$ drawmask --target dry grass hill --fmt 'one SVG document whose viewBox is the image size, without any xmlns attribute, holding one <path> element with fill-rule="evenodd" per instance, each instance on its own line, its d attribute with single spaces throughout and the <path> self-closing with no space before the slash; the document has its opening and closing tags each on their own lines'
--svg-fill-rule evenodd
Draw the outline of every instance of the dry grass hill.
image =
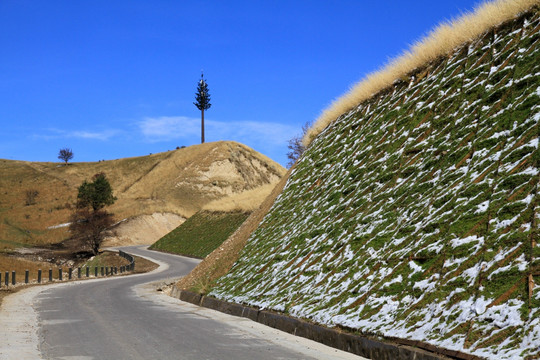
<svg viewBox="0 0 540 360">
<path fill-rule="evenodd" d="M 208 204 L 217 209 L 221 206 L 226 210 L 231 208 L 231 201 L 241 207 L 256 206 L 248 203 L 258 201 L 254 194 L 269 191 L 268 187 L 277 182 L 285 172 L 284 168 L 270 159 L 241 144 L 233 142 L 216 142 L 197 145 L 154 155 L 100 162 L 63 164 L 0 160 L 0 252 L 23 246 L 36 246 L 59 242 L 68 236 L 67 227 L 63 226 L 68 220 L 76 199 L 78 186 L 85 180 L 100 172 L 104 172 L 110 181 L 115 195 L 118 199 L 110 209 L 118 221 L 123 220 L 116 228 L 117 237 L 108 240 L 108 244 L 152 243 Z M 254 196 L 236 202 L 246 191 Z M 37 196 L 32 201 L 27 192 L 37 191 Z"/>
<path fill-rule="evenodd" d="M 400 337 L 492 359 L 538 359 L 540 355 L 540 197 L 539 193 L 540 173 L 540 9 L 538 1 L 502 1 L 494 2 L 495 9 L 508 5 L 516 11 L 502 14 L 495 23 L 477 31 L 477 36 L 439 54 L 391 81 L 352 106 L 347 105 L 339 116 L 307 136 L 312 143 L 290 173 L 287 183 L 266 214 L 254 214 L 215 252 L 196 268 L 194 274 L 177 285 L 186 288 L 203 283 L 210 296 L 284 313 L 321 324 L 384 338 Z M 236 253 L 241 254 L 224 277 L 212 270 L 228 262 Z M 493 8 L 490 4 L 481 6 L 477 20 L 487 15 L 482 9 Z M 464 31 L 458 26 L 447 31 Z"/>
</svg>

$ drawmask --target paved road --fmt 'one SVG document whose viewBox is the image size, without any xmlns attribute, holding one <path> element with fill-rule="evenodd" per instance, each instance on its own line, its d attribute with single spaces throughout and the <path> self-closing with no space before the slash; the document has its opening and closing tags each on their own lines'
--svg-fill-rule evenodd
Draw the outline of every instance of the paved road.
<svg viewBox="0 0 540 360">
<path fill-rule="evenodd" d="M 78 282 L 32 290 L 31 302 L 38 318 L 37 330 L 40 356 L 46 359 L 347 359 L 359 359 L 359 357 L 333 349 L 317 343 L 269 328 L 244 318 L 233 317 L 211 310 L 194 306 L 155 292 L 156 283 L 186 275 L 196 264 L 196 260 L 146 250 L 140 247 L 122 248 L 127 252 L 148 257 L 160 261 L 160 270 L 151 273 L 110 279 Z M 22 348 L 17 351 L 19 360 L 24 352 Z M 4 357 L 9 359 L 9 354 L 4 351 Z"/>
</svg>

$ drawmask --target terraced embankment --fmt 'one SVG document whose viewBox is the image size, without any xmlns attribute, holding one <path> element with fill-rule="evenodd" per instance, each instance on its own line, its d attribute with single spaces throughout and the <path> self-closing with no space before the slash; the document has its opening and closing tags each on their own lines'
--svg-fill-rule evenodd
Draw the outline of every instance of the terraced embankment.
<svg viewBox="0 0 540 360">
<path fill-rule="evenodd" d="M 414 339 L 490 358 L 537 358 L 540 351 L 540 282 L 540 248 L 538 244 L 540 219 L 538 138 L 540 129 L 540 12 L 536 6 L 531 11 L 488 32 L 475 41 L 411 74 L 343 115 L 316 138 L 293 170 L 285 189 L 249 240 L 240 257 L 228 274 L 218 280 L 210 295 L 226 300 L 275 310 L 330 326 L 343 326 L 368 334 Z"/>
</svg>

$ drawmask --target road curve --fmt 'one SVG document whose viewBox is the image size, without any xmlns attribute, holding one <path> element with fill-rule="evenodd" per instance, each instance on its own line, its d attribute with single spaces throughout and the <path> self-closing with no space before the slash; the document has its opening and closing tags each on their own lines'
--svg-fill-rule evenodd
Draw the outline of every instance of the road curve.
<svg viewBox="0 0 540 360">
<path fill-rule="evenodd" d="M 161 267 L 151 273 L 98 280 L 73 282 L 49 286 L 35 287 L 10 296 L 4 300 L 0 321 L 0 338 L 11 338 L 14 331 L 13 324 L 18 324 L 19 341 L 15 335 L 6 345 L 0 345 L 0 359 L 93 359 L 358 359 L 362 358 L 329 347 L 270 328 L 244 318 L 235 317 L 185 303 L 155 291 L 156 284 L 186 275 L 197 264 L 198 260 L 162 253 L 149 251 L 142 247 L 124 247 L 125 252 L 149 258 L 159 263 Z M 17 308 L 25 313 L 17 316 Z"/>
</svg>

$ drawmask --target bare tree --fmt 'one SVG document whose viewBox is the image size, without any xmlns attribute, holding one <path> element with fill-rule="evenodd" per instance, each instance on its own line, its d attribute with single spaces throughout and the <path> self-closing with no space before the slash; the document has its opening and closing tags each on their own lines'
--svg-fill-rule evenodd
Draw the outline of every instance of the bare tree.
<svg viewBox="0 0 540 360">
<path fill-rule="evenodd" d="M 289 160 L 287 167 L 292 167 L 298 159 L 302 155 L 306 148 L 305 147 L 302 140 L 305 135 L 312 124 L 310 122 L 306 122 L 302 127 L 302 135 L 296 135 L 288 141 L 288 146 L 289 152 L 287 153 L 287 157 Z"/>
<path fill-rule="evenodd" d="M 69 148 L 64 148 L 59 150 L 58 159 L 59 159 L 65 162 L 66 166 L 68 164 L 68 160 L 69 162 L 73 157 L 74 156 L 72 150 Z"/>
<path fill-rule="evenodd" d="M 114 224 L 114 219 L 112 214 L 102 209 L 95 211 L 87 207 L 76 209 L 75 213 L 71 216 L 70 221 L 71 223 L 69 228 L 73 235 L 80 243 L 84 247 L 91 251 L 93 255 L 97 255 L 100 247 L 104 239 L 104 232 Z"/>
</svg>

